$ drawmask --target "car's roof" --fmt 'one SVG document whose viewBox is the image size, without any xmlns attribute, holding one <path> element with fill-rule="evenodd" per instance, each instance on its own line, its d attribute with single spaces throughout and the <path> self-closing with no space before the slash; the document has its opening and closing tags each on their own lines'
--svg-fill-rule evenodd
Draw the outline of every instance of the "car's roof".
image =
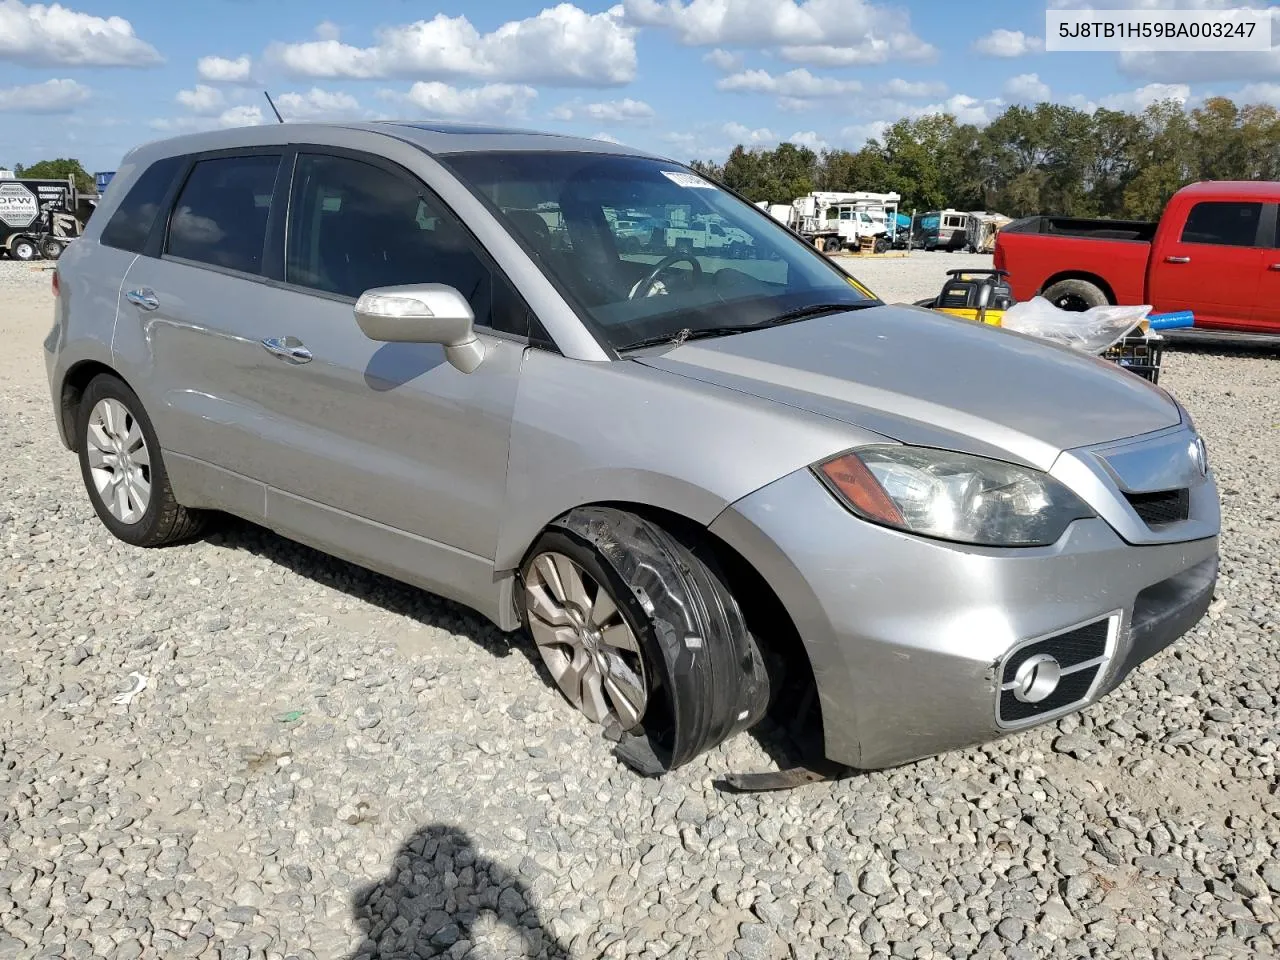
<svg viewBox="0 0 1280 960">
<path fill-rule="evenodd" d="M 318 123 L 290 123 L 244 127 L 185 135 L 147 144 L 147 152 L 157 155 L 208 151 L 286 142 L 325 143 L 328 138 L 346 131 L 366 131 L 408 142 L 433 155 L 497 151 L 540 151 L 605 153 L 641 156 L 653 155 L 611 141 L 499 126 L 438 121 L 383 121 Z"/>
<path fill-rule="evenodd" d="M 1223 197 L 1237 197 L 1275 200 L 1280 194 L 1280 182 L 1272 181 L 1201 181 L 1182 188 L 1179 193 L 1185 195 L 1199 195 Z"/>
</svg>

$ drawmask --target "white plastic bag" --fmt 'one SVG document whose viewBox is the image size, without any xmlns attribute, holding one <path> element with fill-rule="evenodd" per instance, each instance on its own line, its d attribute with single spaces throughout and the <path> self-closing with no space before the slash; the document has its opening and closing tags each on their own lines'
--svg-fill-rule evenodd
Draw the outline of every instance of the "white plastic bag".
<svg viewBox="0 0 1280 960">
<path fill-rule="evenodd" d="M 1100 306 L 1081 312 L 1062 310 L 1043 297 L 1037 296 L 1031 300 L 1014 304 L 1004 314 L 1000 325 L 1004 328 L 1072 347 L 1091 354 L 1100 354 L 1135 329 L 1150 313 L 1152 306 Z"/>
</svg>

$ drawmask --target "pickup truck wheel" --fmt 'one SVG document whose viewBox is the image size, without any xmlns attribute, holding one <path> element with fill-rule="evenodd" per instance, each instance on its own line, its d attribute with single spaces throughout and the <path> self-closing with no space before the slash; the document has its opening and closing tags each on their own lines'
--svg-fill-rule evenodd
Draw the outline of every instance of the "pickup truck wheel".
<svg viewBox="0 0 1280 960">
<path fill-rule="evenodd" d="M 75 438 L 84 482 L 93 507 L 103 524 L 118 538 L 134 546 L 157 547 L 191 538 L 204 527 L 205 514 L 178 505 L 171 489 L 157 436 L 138 398 L 128 386 L 114 376 L 102 374 L 92 380 L 84 392 L 77 417 Z"/>
<path fill-rule="evenodd" d="M 657 775 L 681 766 L 760 720 L 769 706 L 770 684 L 762 654 L 713 559 L 698 545 L 679 539 L 650 520 L 614 508 L 577 508 L 550 526 L 530 551 L 521 569 L 521 614 L 545 666 L 565 698 L 618 742 L 617 757 L 643 775 Z"/>
<path fill-rule="evenodd" d="M 1077 279 L 1069 279 L 1055 283 L 1044 291 L 1043 296 L 1060 309 L 1076 312 L 1082 312 L 1094 307 L 1109 305 L 1109 300 L 1105 293 L 1096 285 L 1088 281 Z"/>
</svg>

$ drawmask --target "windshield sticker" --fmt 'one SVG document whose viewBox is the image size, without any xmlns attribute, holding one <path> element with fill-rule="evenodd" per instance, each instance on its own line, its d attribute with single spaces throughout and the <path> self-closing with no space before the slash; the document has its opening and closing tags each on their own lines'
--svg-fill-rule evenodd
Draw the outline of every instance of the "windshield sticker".
<svg viewBox="0 0 1280 960">
<path fill-rule="evenodd" d="M 698 189 L 715 189 L 713 184 L 694 174 L 678 171 L 672 171 L 662 170 L 662 174 L 674 183 L 682 187 Z"/>
</svg>

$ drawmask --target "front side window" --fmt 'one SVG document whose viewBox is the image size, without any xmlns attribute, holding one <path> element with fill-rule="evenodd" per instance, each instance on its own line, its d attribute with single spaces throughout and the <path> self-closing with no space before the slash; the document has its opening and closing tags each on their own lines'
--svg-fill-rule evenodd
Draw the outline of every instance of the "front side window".
<svg viewBox="0 0 1280 960">
<path fill-rule="evenodd" d="M 267 223 L 276 178 L 281 158 L 277 155 L 251 155 L 236 157 L 222 157 L 196 162 L 178 198 L 170 222 L 166 253 L 172 256 L 252 274 L 261 273 Z"/>
<path fill-rule="evenodd" d="M 1190 212 L 1180 242 L 1187 243 L 1250 247 L 1256 246 L 1259 221 L 1262 213 L 1262 204 L 1255 202 L 1202 202 L 1194 205 Z"/>
<path fill-rule="evenodd" d="M 157 161 L 144 171 L 115 210 L 103 231 L 100 241 L 104 245 L 135 253 L 143 251 L 160 214 L 163 201 L 182 163 L 182 157 L 169 157 Z"/>
<path fill-rule="evenodd" d="M 478 324 L 514 332 L 509 323 L 494 320 L 495 279 L 466 230 L 414 181 L 375 165 L 345 157 L 305 154 L 298 157 L 286 244 L 286 282 L 336 295 L 355 298 L 372 288 L 412 284 L 443 283 L 458 289 L 470 302 Z M 550 221 L 538 220 L 550 232 Z M 507 316 L 501 303 L 499 316 Z"/>
<path fill-rule="evenodd" d="M 702 178 L 666 162 L 638 157 L 568 152 L 511 152 L 447 154 L 441 161 L 489 205 L 578 312 L 608 344 L 619 350 L 653 339 L 731 326 L 763 326 L 815 308 L 868 306 L 879 303 L 840 270 L 765 213 Z"/>
</svg>

